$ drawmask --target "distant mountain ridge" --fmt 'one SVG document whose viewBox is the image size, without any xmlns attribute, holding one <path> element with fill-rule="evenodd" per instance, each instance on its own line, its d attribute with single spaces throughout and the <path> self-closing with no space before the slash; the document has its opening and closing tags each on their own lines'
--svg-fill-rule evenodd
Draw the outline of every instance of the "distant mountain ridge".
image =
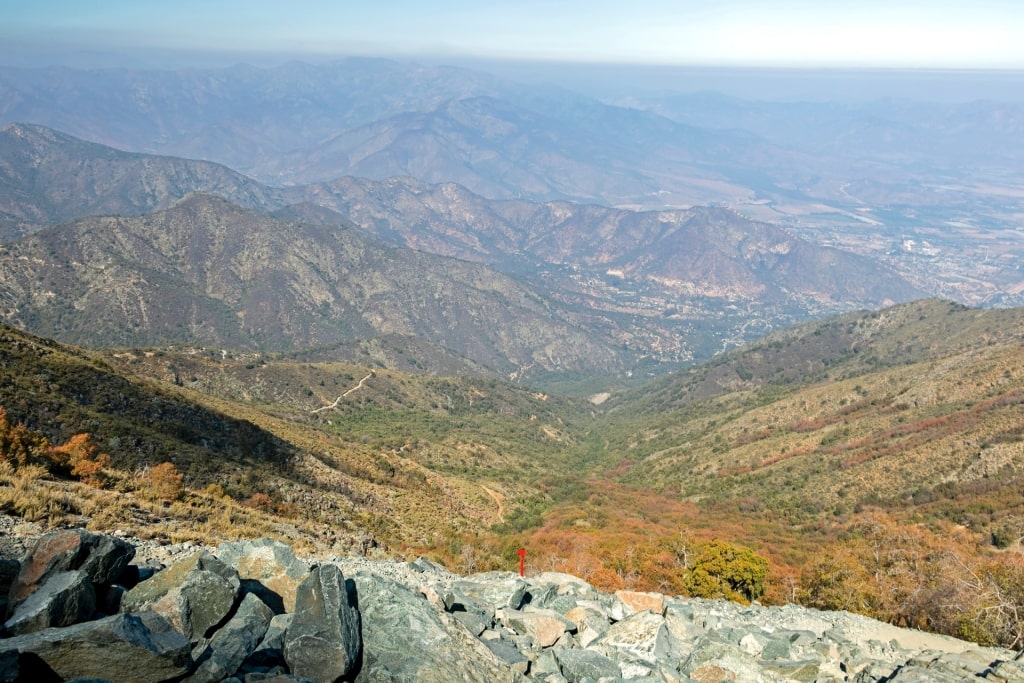
<svg viewBox="0 0 1024 683">
<path fill-rule="evenodd" d="M 657 366 L 703 356 L 774 327 L 811 316 L 917 298 L 925 294 L 873 259 L 811 244 L 774 225 L 751 221 L 725 208 L 640 212 L 567 202 L 534 203 L 523 200 L 488 200 L 454 184 L 432 185 L 404 177 L 378 181 L 350 178 L 292 188 L 271 188 L 212 163 L 120 152 L 76 140 L 41 127 L 13 124 L 0 131 L 0 146 L 10 149 L 0 181 L 0 206 L 8 232 L 39 230 L 44 221 L 63 221 L 100 211 L 109 215 L 136 216 L 173 204 L 192 191 L 209 192 L 244 206 L 307 224 L 302 230 L 328 242 L 344 232 L 350 242 L 360 233 L 394 246 L 491 266 L 526 283 L 525 300 L 546 300 L 561 311 L 555 317 L 584 326 L 598 347 L 621 349 L 610 354 L 575 340 L 563 360 L 546 359 L 537 367 L 598 368 L 617 373 L 636 361 Z M 205 321 L 199 337 L 185 331 L 185 322 L 173 335 L 170 318 L 142 335 L 112 324 L 98 338 L 105 344 L 207 340 L 249 348 L 260 339 L 276 348 L 346 342 L 365 332 L 406 335 L 434 330 L 430 342 L 449 347 L 452 320 L 437 328 L 438 314 L 419 311 L 436 323 L 418 325 L 411 310 L 385 316 L 372 324 L 350 304 L 346 332 L 327 320 L 316 323 L 314 300 L 325 303 L 304 284 L 301 321 L 293 320 L 276 303 L 245 315 L 240 325 L 241 296 L 192 280 Z M 43 254 L 31 257 L 48 264 L 54 285 L 20 258 L 39 251 L 46 240 L 59 252 L 67 246 L 52 232 L 10 247 L 3 276 L 6 315 L 35 331 L 78 343 L 91 343 L 86 327 L 70 332 L 89 318 L 74 313 L 58 326 L 47 308 L 71 305 L 64 287 L 85 286 L 74 277 L 68 281 Z M 177 279 L 189 269 L 204 268 L 204 252 L 183 242 L 175 264 L 149 276 L 134 242 L 113 241 L 99 262 L 134 263 L 113 288 L 121 292 L 115 309 L 136 310 L 141 291 L 128 286 L 170 276 L 177 284 L 160 294 L 185 286 Z M 550 353 L 543 344 L 531 353 L 468 353 L 474 361 L 510 372 Z M 154 229 L 152 220 L 133 221 L 92 218 L 68 229 L 68 235 L 109 226 Z M 506 324 L 530 328 L 530 314 L 512 304 Z M 184 221 L 185 226 L 169 223 L 160 229 L 169 235 L 195 224 L 182 210 L 162 214 Z M 297 276 L 282 270 L 275 286 L 265 282 L 267 302 L 281 298 L 272 292 Z M 181 312 L 173 297 L 153 310 Z M 271 219 L 249 214 L 245 220 L 264 227 Z M 365 302 L 361 296 L 331 296 L 329 300 Z M 429 270 L 433 266 L 422 256 L 408 257 Z M 214 214 L 238 214 L 221 204 Z M 166 250 L 153 257 L 160 263 L 170 257 Z M 576 361 L 592 351 L 596 357 L 581 364 Z M 452 274 L 464 272 L 470 265 L 462 263 Z M 87 191 L 67 193 L 79 183 Z M 116 330 L 121 343 L 108 336 Z"/>
<path fill-rule="evenodd" d="M 309 183 L 351 174 L 380 178 L 409 174 L 433 182 L 456 181 L 485 196 L 637 203 L 664 188 L 666 178 L 685 204 L 719 200 L 727 194 L 746 195 L 744 187 L 731 187 L 720 171 L 703 168 L 711 150 L 765 154 L 786 154 L 737 133 L 696 129 L 652 113 L 608 105 L 553 86 L 528 87 L 468 69 L 426 66 L 379 59 L 351 58 L 317 66 L 295 62 L 268 69 L 250 67 L 164 71 L 42 69 L 0 69 L 0 122 L 31 121 L 123 149 L 218 161 L 267 182 Z M 709 192 L 709 181 L 720 186 Z"/>
<path fill-rule="evenodd" d="M 6 318 L 32 330 L 83 345 L 148 346 L 178 343 L 214 345 L 240 349 L 284 350 L 347 343 L 389 334 L 420 336 L 503 374 L 534 363 L 550 372 L 585 371 L 604 373 L 621 371 L 619 355 L 574 320 L 575 316 L 484 265 L 381 246 L 350 230 L 284 221 L 238 207 L 210 195 L 192 194 L 166 210 L 138 217 L 92 217 L 40 232 L 6 247 L 0 257 L 0 285 Z"/>
<path fill-rule="evenodd" d="M 273 191 L 221 165 L 208 162 L 130 153 L 82 140 L 39 125 L 15 123 L 0 128 L 0 241 L 5 241 L 49 225 L 54 225 L 85 216 L 117 214 L 138 215 L 166 208 L 190 192 L 208 191 L 246 208 L 261 208 L 275 202 Z"/>
</svg>

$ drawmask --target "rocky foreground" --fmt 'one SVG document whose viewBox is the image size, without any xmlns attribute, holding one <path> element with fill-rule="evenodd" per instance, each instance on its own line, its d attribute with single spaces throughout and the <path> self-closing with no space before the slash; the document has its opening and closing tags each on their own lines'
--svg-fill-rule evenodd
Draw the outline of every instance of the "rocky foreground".
<svg viewBox="0 0 1024 683">
<path fill-rule="evenodd" d="M 1012 651 L 984 647 L 942 636 L 898 628 L 852 614 L 823 612 L 797 607 L 746 607 L 725 601 L 678 598 L 635 592 L 602 593 L 576 577 L 548 572 L 525 578 L 507 572 L 459 577 L 422 559 L 408 564 L 343 557 L 314 563 L 296 557 L 288 545 L 272 540 L 229 542 L 216 549 L 180 548 L 163 553 L 167 563 L 136 558 L 136 546 L 121 538 L 72 529 L 48 533 L 19 558 L 0 557 L 0 614 L 6 613 L 0 645 L 0 681 L 52 681 L 82 679 L 118 681 L 487 681 L 591 682 L 628 680 L 717 682 L 722 681 L 1024 681 L 1024 667 Z"/>
</svg>

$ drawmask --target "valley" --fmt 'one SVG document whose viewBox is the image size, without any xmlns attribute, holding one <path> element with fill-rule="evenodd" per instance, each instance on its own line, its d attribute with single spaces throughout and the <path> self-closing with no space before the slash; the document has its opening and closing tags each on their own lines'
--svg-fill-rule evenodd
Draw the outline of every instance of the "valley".
<svg viewBox="0 0 1024 683">
<path fill-rule="evenodd" d="M 1024 643 L 1024 254 L 1017 104 L 747 102 L 697 95 L 594 99 L 554 86 L 523 86 L 475 71 L 372 59 L 326 63 L 169 71 L 0 68 L 0 513 L 41 527 L 76 526 L 178 545 L 274 536 L 313 553 L 432 560 L 462 573 L 511 569 L 526 548 L 533 571 L 570 572 L 602 590 L 636 590 L 855 611 L 895 623 L 1019 649 Z M 756 574 L 742 591 L 708 568 L 725 557 Z"/>
</svg>

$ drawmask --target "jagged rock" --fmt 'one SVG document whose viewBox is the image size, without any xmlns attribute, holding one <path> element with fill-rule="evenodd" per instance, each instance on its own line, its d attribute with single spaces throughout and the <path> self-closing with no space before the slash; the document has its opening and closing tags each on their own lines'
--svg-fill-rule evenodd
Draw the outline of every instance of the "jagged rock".
<svg viewBox="0 0 1024 683">
<path fill-rule="evenodd" d="M 335 681 L 350 673 L 357 664 L 362 646 L 360 631 L 360 615 L 347 588 L 344 574 L 334 565 L 327 564 L 313 569 L 297 589 L 294 616 L 284 638 L 284 656 L 292 673 L 319 681 Z"/>
<path fill-rule="evenodd" d="M 620 599 L 616 595 L 600 594 L 598 597 L 598 601 L 608 615 L 611 621 L 621 621 L 637 611 L 631 607 Z"/>
<path fill-rule="evenodd" d="M 461 624 L 473 635 L 478 637 L 492 625 L 493 621 L 486 618 L 482 615 L 478 613 L 466 612 L 455 612 L 451 615 L 457 622 Z"/>
<path fill-rule="evenodd" d="M 774 678 L 801 683 L 811 683 L 821 680 L 821 673 L 822 667 L 820 661 L 808 660 L 787 660 L 778 659 L 774 660 L 760 660 L 759 668 Z M 835 676 L 841 676 L 841 672 L 836 671 Z"/>
<path fill-rule="evenodd" d="M 604 678 L 619 678 L 620 670 L 617 664 L 603 655 L 593 650 L 556 650 L 555 654 L 561 673 L 570 683 L 581 683 L 587 679 L 594 681 Z"/>
<path fill-rule="evenodd" d="M 530 585 L 518 576 L 502 572 L 490 572 L 482 574 L 477 574 L 456 582 L 455 587 L 466 595 L 478 601 L 488 603 L 496 609 L 505 608 L 516 610 L 521 608 Z"/>
<path fill-rule="evenodd" d="M 236 673 L 242 664 L 254 651 L 266 632 L 274 613 L 257 595 L 250 593 L 244 597 L 236 612 L 227 623 L 216 632 L 195 660 L 197 666 L 191 676 L 185 679 L 185 683 L 213 683 L 224 679 Z"/>
<path fill-rule="evenodd" d="M 531 677 L 548 681 L 554 683 L 555 678 L 564 680 L 559 666 L 554 651 L 550 650 L 546 650 L 538 655 L 531 665 L 530 670 Z"/>
<path fill-rule="evenodd" d="M 314 568 L 296 590 L 295 613 L 275 615 L 251 588 L 231 614 L 242 584 L 234 568 L 202 551 L 138 584 L 123 597 L 122 611 L 160 608 L 172 622 L 149 610 L 0 640 L 0 682 L 68 679 L 137 680 L 228 680 L 243 683 L 267 680 L 359 681 L 538 681 L 564 683 L 631 680 L 708 682 L 726 680 L 854 683 L 983 680 L 1024 683 L 1024 667 L 1009 650 L 982 647 L 947 637 L 900 628 L 853 614 L 786 607 L 744 606 L 719 600 L 673 598 L 643 593 L 602 594 L 581 580 L 553 573 L 525 579 L 506 573 L 478 574 L 463 580 L 424 560 L 409 564 L 349 558 L 343 561 L 354 577 L 348 582 L 334 563 Z M 60 603 L 60 584 L 73 576 L 80 586 L 93 586 L 85 571 L 53 570 L 92 541 L 75 534 L 48 540 L 34 561 L 38 577 L 22 610 L 32 611 L 36 602 Z M 288 566 L 286 546 L 271 542 L 230 544 L 224 556 L 256 568 Z M 252 570 L 261 588 L 271 572 Z M 105 599 L 122 590 L 116 585 L 102 588 Z M 285 595 L 272 588 L 282 607 Z M 175 623 L 186 635 L 171 630 Z"/>
<path fill-rule="evenodd" d="M 489 650 L 486 645 L 455 624 L 448 615 L 433 608 L 427 600 L 407 587 L 390 580 L 360 571 L 353 576 L 363 628 L 363 649 L 362 666 L 355 680 L 359 683 L 374 683 L 378 681 L 440 683 L 458 680 L 470 683 L 513 682 L 517 674 Z"/>
<path fill-rule="evenodd" d="M 465 612 L 480 615 L 485 621 L 493 621 L 495 613 L 495 608 L 491 603 L 470 597 L 457 588 L 453 588 L 444 592 L 441 597 L 444 607 L 447 611 L 452 613 Z"/>
<path fill-rule="evenodd" d="M 504 625 L 519 634 L 531 637 L 536 644 L 544 648 L 551 647 L 568 631 L 576 631 L 576 626 L 572 621 L 552 610 L 540 609 L 535 608 L 528 611 L 504 610 L 503 615 L 503 621 Z"/>
<path fill-rule="evenodd" d="M 737 645 L 723 640 L 720 636 L 712 633 L 702 637 L 694 645 L 691 653 L 680 668 L 681 672 L 701 683 L 717 683 L 722 680 L 757 681 L 765 678 L 757 662 Z"/>
<path fill-rule="evenodd" d="M 9 594 L 9 611 L 11 612 L 50 576 L 56 573 L 75 570 L 81 570 L 87 573 L 93 584 L 102 585 L 114 583 L 134 556 L 135 550 L 129 543 L 113 536 L 100 535 L 79 529 L 56 531 L 43 535 L 22 561 L 19 572 L 11 586 Z"/>
<path fill-rule="evenodd" d="M 96 609 L 96 597 L 95 590 L 88 574 L 81 570 L 75 570 L 48 574 L 44 581 L 19 604 L 11 616 L 4 624 L 4 629 L 13 634 L 20 635 L 42 630 L 49 627 L 69 626 L 91 618 Z"/>
<path fill-rule="evenodd" d="M 28 658 L 41 660 L 49 670 L 64 680 L 90 678 L 127 683 L 149 683 L 177 678 L 188 672 L 190 662 L 190 645 L 186 638 L 171 628 L 169 623 L 157 615 L 150 613 L 143 615 L 121 614 L 63 628 L 53 628 L 0 641 L 0 649 L 7 652 L 16 651 L 19 655 L 19 667 Z"/>
<path fill-rule="evenodd" d="M 492 653 L 514 671 L 521 674 L 525 674 L 529 667 L 529 659 L 513 644 L 503 639 L 485 641 L 485 644 Z"/>
<path fill-rule="evenodd" d="M 576 606 L 581 599 L 598 600 L 599 592 L 580 578 L 567 574 L 555 572 L 544 572 L 529 579 L 528 601 L 531 606 L 550 609 L 563 614 Z"/>
<path fill-rule="evenodd" d="M 121 605 L 122 612 L 133 612 L 152 610 L 162 615 L 194 644 L 207 636 L 210 629 L 223 621 L 233 607 L 240 589 L 240 581 L 236 572 L 205 550 L 190 556 L 159 572 L 152 578 L 139 584 L 124 595 Z"/>
<path fill-rule="evenodd" d="M 273 538 L 222 544 L 216 553 L 222 561 L 236 569 L 241 580 L 243 591 L 255 593 L 278 614 L 294 611 L 296 591 L 301 582 L 308 576 L 310 569 L 308 563 L 296 557 L 291 547 Z"/>
<path fill-rule="evenodd" d="M 645 610 L 628 617 L 622 621 L 611 625 L 607 632 L 593 644 L 592 648 L 600 651 L 615 662 L 632 664 L 641 663 L 647 668 L 654 670 L 659 664 L 657 663 L 678 657 L 678 648 L 674 647 L 663 617 Z"/>
<path fill-rule="evenodd" d="M 619 600 L 635 612 L 639 612 L 645 610 L 649 610 L 659 615 L 663 615 L 666 607 L 665 596 L 654 593 L 623 590 L 619 590 L 614 593 Z"/>
<path fill-rule="evenodd" d="M 293 614 L 280 614 L 272 617 L 262 639 L 255 650 L 247 657 L 239 668 L 240 672 L 247 674 L 254 673 L 266 673 L 276 668 L 285 665 L 284 650 L 284 638 L 293 618 Z"/>
<path fill-rule="evenodd" d="M 410 568 L 417 572 L 424 573 L 434 573 L 442 571 L 442 568 L 423 557 L 420 557 L 408 564 Z"/>
<path fill-rule="evenodd" d="M 610 626 L 608 617 L 597 605 L 596 601 L 589 604 L 579 604 L 574 608 L 566 612 L 565 616 L 576 624 L 577 631 L 577 639 L 581 647 L 587 647 L 607 632 Z"/>
</svg>

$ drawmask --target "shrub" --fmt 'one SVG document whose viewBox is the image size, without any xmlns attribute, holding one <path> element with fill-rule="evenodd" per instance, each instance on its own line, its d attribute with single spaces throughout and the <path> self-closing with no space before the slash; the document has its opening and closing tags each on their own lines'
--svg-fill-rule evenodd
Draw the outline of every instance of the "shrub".
<svg viewBox="0 0 1024 683">
<path fill-rule="evenodd" d="M 167 502 L 172 502 L 177 500 L 181 497 L 183 489 L 182 484 L 183 476 L 171 462 L 164 462 L 149 469 L 143 478 L 146 492 L 155 499 Z"/>
<path fill-rule="evenodd" d="M 686 582 L 686 587 L 691 596 L 707 598 L 725 598 L 745 603 L 759 598 L 765 593 L 768 568 L 768 561 L 749 549 L 722 541 L 710 541 L 700 548 L 691 566 Z"/>
</svg>

